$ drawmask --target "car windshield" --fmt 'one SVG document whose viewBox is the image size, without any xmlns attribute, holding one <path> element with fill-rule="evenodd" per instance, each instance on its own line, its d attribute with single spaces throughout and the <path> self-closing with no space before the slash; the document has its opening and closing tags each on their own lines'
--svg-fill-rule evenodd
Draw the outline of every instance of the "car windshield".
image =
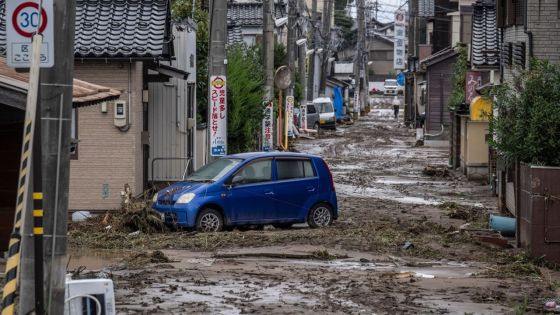
<svg viewBox="0 0 560 315">
<path fill-rule="evenodd" d="M 325 113 L 334 112 L 333 105 L 330 103 L 316 103 L 316 105 L 318 108 L 319 109 L 319 113 Z"/>
<path fill-rule="evenodd" d="M 242 162 L 242 159 L 226 158 L 222 158 L 215 160 L 196 171 L 186 178 L 186 181 L 203 182 L 212 182 L 218 180 L 226 174 L 231 170 L 237 165 Z"/>
<path fill-rule="evenodd" d="M 395 80 L 385 80 L 385 81 L 384 85 L 387 86 L 395 86 L 397 85 L 397 81 Z"/>
</svg>

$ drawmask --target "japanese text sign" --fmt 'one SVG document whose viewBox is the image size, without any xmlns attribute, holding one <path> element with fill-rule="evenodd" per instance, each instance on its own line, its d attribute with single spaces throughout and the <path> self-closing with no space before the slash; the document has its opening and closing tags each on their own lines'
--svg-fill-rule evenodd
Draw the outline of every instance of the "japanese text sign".
<svg viewBox="0 0 560 315">
<path fill-rule="evenodd" d="M 273 101 L 268 101 L 270 102 L 265 102 L 263 119 L 262 124 L 262 151 L 268 152 L 273 150 L 273 124 L 274 118 L 273 120 L 274 115 L 273 108 Z"/>
<path fill-rule="evenodd" d="M 54 66 L 54 40 L 53 27 L 54 21 L 52 0 L 43 0 L 41 10 L 39 10 L 39 1 L 23 0 L 8 0 L 6 3 L 6 16 L 7 62 L 8 66 L 15 68 L 29 68 L 31 64 L 32 36 L 38 32 L 43 35 L 43 39 L 40 56 L 40 67 L 48 68 Z"/>
<path fill-rule="evenodd" d="M 210 119 L 209 123 L 210 133 L 210 147 L 211 145 L 210 154 L 212 156 L 223 156 L 227 155 L 227 115 L 226 82 L 226 76 L 212 76 L 210 79 Z"/>
</svg>

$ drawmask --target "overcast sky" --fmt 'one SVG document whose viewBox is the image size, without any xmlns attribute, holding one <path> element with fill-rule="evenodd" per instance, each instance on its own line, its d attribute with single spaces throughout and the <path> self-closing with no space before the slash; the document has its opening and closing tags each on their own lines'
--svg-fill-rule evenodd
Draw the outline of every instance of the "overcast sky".
<svg viewBox="0 0 560 315">
<path fill-rule="evenodd" d="M 378 19 L 383 22 L 388 22 L 393 21 L 394 17 L 394 12 L 402 5 L 406 3 L 406 0 L 378 0 Z M 352 14 L 355 18 L 356 14 L 355 0 L 350 2 L 350 5 L 353 11 Z M 373 8 L 373 4 L 375 3 L 375 0 L 365 0 L 366 8 L 371 7 Z M 404 5 L 403 8 L 406 9 L 408 5 Z M 371 14 L 374 14 L 374 11 L 372 9 Z"/>
</svg>

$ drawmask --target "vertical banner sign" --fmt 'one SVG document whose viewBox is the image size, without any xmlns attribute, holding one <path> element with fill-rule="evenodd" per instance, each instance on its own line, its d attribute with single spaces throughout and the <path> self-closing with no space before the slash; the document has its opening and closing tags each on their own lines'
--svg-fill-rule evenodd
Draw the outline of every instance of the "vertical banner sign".
<svg viewBox="0 0 560 315">
<path fill-rule="evenodd" d="M 273 150 L 273 116 L 274 118 L 273 111 L 273 103 L 273 101 L 265 102 L 264 110 L 264 114 L 262 124 L 262 151 L 268 152 Z"/>
<path fill-rule="evenodd" d="M 477 96 L 479 95 L 475 88 L 479 87 L 481 84 L 481 76 L 480 72 L 476 71 L 468 71 L 466 74 L 466 89 L 465 93 L 466 99 L 466 104 L 470 105 L 471 101 Z"/>
<path fill-rule="evenodd" d="M 394 32 L 394 64 L 393 68 L 398 70 L 399 69 L 405 69 L 405 28 L 406 22 L 405 15 L 405 11 L 399 10 L 395 13 Z"/>
<path fill-rule="evenodd" d="M 53 10 L 53 0 L 43 0 L 41 13 L 39 10 L 39 1 L 23 0 L 9 0 L 5 2 L 6 8 L 6 18 L 7 62 L 8 66 L 15 68 L 31 68 L 31 60 L 32 36 L 39 31 L 43 36 L 40 57 L 40 67 L 47 68 L 54 66 L 54 44 L 53 25 L 54 21 Z"/>
<path fill-rule="evenodd" d="M 356 86 L 356 87 L 354 91 L 354 102 L 353 111 L 354 113 L 359 112 L 360 112 L 359 96 L 360 90 L 359 92 L 359 87 Z"/>
<path fill-rule="evenodd" d="M 292 96 L 287 96 L 286 99 L 286 118 L 288 121 L 288 136 L 291 137 L 294 135 L 293 132 L 293 123 L 294 103 L 294 97 Z"/>
<path fill-rule="evenodd" d="M 210 96 L 211 100 L 210 117 L 210 143 L 211 147 L 210 156 L 223 156 L 227 154 L 227 112 L 226 89 L 226 76 L 212 76 L 210 79 Z"/>
<path fill-rule="evenodd" d="M 307 107 L 306 105 L 302 105 L 301 107 L 300 105 L 300 111 L 301 115 L 300 119 L 300 125 L 303 130 L 304 130 L 308 129 L 307 122 Z"/>
</svg>

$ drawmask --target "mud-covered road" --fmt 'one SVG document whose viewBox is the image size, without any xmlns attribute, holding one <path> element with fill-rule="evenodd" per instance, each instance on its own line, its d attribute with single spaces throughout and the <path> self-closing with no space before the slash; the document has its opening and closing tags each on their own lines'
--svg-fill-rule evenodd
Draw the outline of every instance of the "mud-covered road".
<svg viewBox="0 0 560 315">
<path fill-rule="evenodd" d="M 130 236 L 122 233 L 88 233 L 76 229 L 69 231 L 73 252 L 68 269 L 84 265 L 90 269 L 81 273 L 112 277 L 115 282 L 118 314 L 241 314 L 245 313 L 270 314 L 328 313 L 361 314 L 426 314 L 508 314 L 520 311 L 539 312 L 548 298 L 559 296 L 560 277 L 557 272 L 542 266 L 515 249 L 505 249 L 482 241 L 477 237 L 486 234 L 487 213 L 495 212 L 496 201 L 487 185 L 465 181 L 458 173 L 446 172 L 447 154 L 444 149 L 416 147 L 414 133 L 394 120 L 388 106 L 378 103 L 372 111 L 353 125 L 339 127 L 337 132 L 324 133 L 316 139 L 299 139 L 294 147 L 299 151 L 318 154 L 326 159 L 333 173 L 339 200 L 340 218 L 330 228 L 313 230 L 301 225 L 289 230 L 277 230 L 267 226 L 262 230 L 198 234 L 182 232 Z"/>
</svg>

